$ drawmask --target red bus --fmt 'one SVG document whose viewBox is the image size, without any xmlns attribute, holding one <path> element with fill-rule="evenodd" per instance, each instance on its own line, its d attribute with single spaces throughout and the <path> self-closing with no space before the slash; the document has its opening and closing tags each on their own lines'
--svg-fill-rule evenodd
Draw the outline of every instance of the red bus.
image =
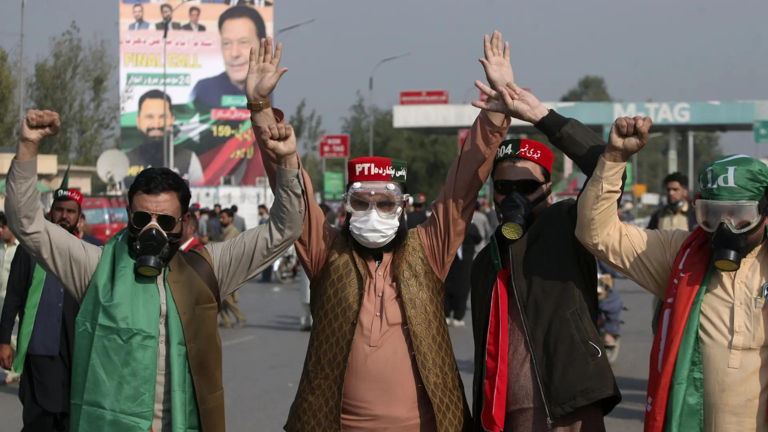
<svg viewBox="0 0 768 432">
<path fill-rule="evenodd" d="M 127 226 L 128 218 L 126 207 L 127 203 L 125 199 L 121 197 L 85 197 L 82 206 L 82 212 L 85 217 L 86 223 L 92 228 L 92 235 L 106 243 L 109 238 Z"/>
</svg>

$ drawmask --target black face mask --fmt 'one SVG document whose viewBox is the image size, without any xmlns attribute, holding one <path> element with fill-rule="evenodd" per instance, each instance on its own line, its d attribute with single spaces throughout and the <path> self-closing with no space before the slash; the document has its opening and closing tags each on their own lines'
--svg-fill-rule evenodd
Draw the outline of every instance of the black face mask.
<svg viewBox="0 0 768 432">
<path fill-rule="evenodd" d="M 549 189 L 531 202 L 524 195 L 517 191 L 508 194 L 501 203 L 496 203 L 497 214 L 501 223 L 497 231 L 503 239 L 515 241 L 522 237 L 535 220 L 534 208 L 548 198 L 551 193 L 551 189 Z"/>
<path fill-rule="evenodd" d="M 133 251 L 136 258 L 136 262 L 134 268 L 137 273 L 144 276 L 157 277 L 168 264 L 180 247 L 181 233 L 177 233 L 167 234 L 157 227 L 153 226 L 140 231 L 138 234 L 134 233 Z M 137 231 L 133 226 L 131 231 Z"/>
<path fill-rule="evenodd" d="M 749 247 L 748 242 L 749 237 L 758 229 L 763 229 L 763 223 L 758 224 L 754 229 L 747 232 L 739 234 L 734 233 L 722 222 L 715 232 L 709 234 L 710 242 L 713 252 L 714 266 L 721 271 L 737 271 L 744 256 L 750 252 L 752 248 Z"/>
</svg>

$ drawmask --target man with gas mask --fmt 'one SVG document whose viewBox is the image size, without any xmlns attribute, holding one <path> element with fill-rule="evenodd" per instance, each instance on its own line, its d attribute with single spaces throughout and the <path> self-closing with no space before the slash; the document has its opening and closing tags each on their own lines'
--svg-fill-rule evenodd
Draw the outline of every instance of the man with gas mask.
<svg viewBox="0 0 768 432">
<path fill-rule="evenodd" d="M 511 139 L 501 143 L 493 164 L 494 201 L 500 224 L 488 245 L 476 257 L 472 270 L 472 316 L 475 346 L 474 401 L 474 431 L 605 431 L 603 418 L 621 399 L 596 326 L 598 309 L 596 263 L 594 257 L 575 239 L 576 205 L 572 199 L 551 204 L 551 174 L 555 154 L 545 145 L 529 139 Z M 577 121 L 548 110 L 530 93 L 515 85 L 511 69 L 488 74 L 489 87 L 481 83 L 475 83 L 489 98 L 487 102 L 474 102 L 475 107 L 502 112 L 514 118 L 531 123 L 586 174 L 590 176 L 605 145 L 598 135 Z M 508 48 L 495 36 L 486 43 L 486 56 L 493 65 L 508 63 Z"/>
<path fill-rule="evenodd" d="M 81 305 L 75 324 L 75 338 L 71 398 L 71 426 L 73 431 L 140 431 L 169 432 L 173 430 L 216 432 L 225 430 L 224 401 L 222 383 L 222 348 L 217 326 L 217 312 L 222 299 L 229 296 L 286 250 L 300 236 L 305 207 L 295 139 L 288 125 L 280 133 L 263 137 L 264 146 L 276 155 L 275 202 L 269 224 L 248 231 L 230 241 L 209 245 L 198 251 L 179 251 L 182 232 L 189 218 L 188 208 L 191 196 L 188 184 L 177 174 L 167 168 L 149 168 L 138 174 L 128 193 L 129 226 L 110 239 L 103 249 L 83 242 L 44 219 L 37 201 L 37 154 L 39 142 L 44 138 L 59 133 L 60 124 L 58 113 L 30 110 L 22 122 L 18 150 L 8 175 L 6 204 L 9 227 L 24 247 L 45 271 L 56 277 Z"/>
<path fill-rule="evenodd" d="M 284 429 L 289 432 L 354 430 L 359 431 L 393 430 L 405 432 L 431 431 L 454 432 L 469 430 L 471 419 L 443 311 L 443 282 L 470 223 L 478 193 L 490 171 L 493 158 L 510 122 L 504 114 L 483 112 L 477 118 L 461 151 L 447 175 L 444 189 L 434 202 L 431 216 L 417 228 L 408 230 L 403 216 L 408 198 L 406 186 L 408 169 L 404 161 L 381 157 L 363 157 L 349 161 L 344 225 L 340 230 L 328 223 L 320 207 L 314 201 L 309 177 L 304 173 L 309 203 L 304 230 L 296 245 L 299 258 L 310 280 L 310 305 L 313 321 L 303 373 Z M 282 127 L 283 113 L 269 106 L 269 97 L 285 69 L 278 68 L 283 47 L 279 43 L 273 57 L 273 42 L 270 38 L 261 42 L 258 52 L 252 50 L 246 88 L 256 135 Z M 258 138 L 266 170 L 271 180 L 275 173 L 275 155 Z"/>
<path fill-rule="evenodd" d="M 7 296 L 0 318 L 0 366 L 21 374 L 19 397 L 23 406 L 24 432 L 68 431 L 70 416 L 70 378 L 72 369 L 75 327 L 75 321 L 80 305 L 58 279 L 41 267 L 24 247 L 17 250 L 10 268 Z M 70 236 L 76 242 L 83 195 L 78 190 L 68 188 L 68 169 L 59 188 L 54 193 L 54 200 L 49 215 L 50 222 L 60 235 Z M 15 358 L 10 344 L 11 336 L 17 314 L 20 319 L 17 347 Z"/>
<path fill-rule="evenodd" d="M 647 143 L 650 118 L 618 118 L 612 128 L 609 144 L 581 196 L 577 232 L 578 239 L 599 258 L 665 301 L 652 349 L 645 422 L 645 431 L 768 431 L 768 376 L 765 372 L 768 356 L 765 309 L 768 285 L 768 248 L 765 243 L 766 231 L 768 168 L 760 161 L 744 155 L 725 156 L 708 165 L 698 176 L 701 195 L 694 203 L 698 227 L 691 234 L 686 230 L 647 230 L 620 222 L 617 216 L 616 199 L 621 193 L 621 174 L 629 158 Z"/>
</svg>

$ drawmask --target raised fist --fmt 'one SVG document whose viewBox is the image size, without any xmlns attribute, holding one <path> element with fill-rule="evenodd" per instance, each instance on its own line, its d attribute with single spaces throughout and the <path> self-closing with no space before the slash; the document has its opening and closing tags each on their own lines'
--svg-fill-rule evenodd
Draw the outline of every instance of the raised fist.
<svg viewBox="0 0 768 432">
<path fill-rule="evenodd" d="M 272 124 L 261 128 L 261 141 L 264 147 L 275 154 L 279 164 L 285 168 L 292 169 L 298 169 L 297 142 L 292 126 L 285 124 Z"/>
<path fill-rule="evenodd" d="M 636 153 L 647 144 L 649 137 L 649 130 L 652 124 L 652 120 L 648 117 L 644 118 L 638 116 L 633 118 L 623 117 L 616 119 L 612 127 L 606 153 L 611 153 L 619 157 L 620 160 L 627 161 L 629 157 Z"/>
<path fill-rule="evenodd" d="M 20 137 L 20 142 L 36 145 L 44 138 L 48 136 L 57 135 L 61 125 L 58 113 L 47 110 L 28 110 L 21 126 Z"/>
</svg>

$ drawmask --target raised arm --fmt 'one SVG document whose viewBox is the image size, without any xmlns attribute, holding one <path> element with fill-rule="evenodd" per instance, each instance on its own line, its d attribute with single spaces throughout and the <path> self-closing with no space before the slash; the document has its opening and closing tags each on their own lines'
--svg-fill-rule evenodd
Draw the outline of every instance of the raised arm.
<svg viewBox="0 0 768 432">
<path fill-rule="evenodd" d="M 290 125 L 271 125 L 262 136 L 265 145 L 277 158 L 275 181 L 271 183 L 275 192 L 275 200 L 267 223 L 247 231 L 231 240 L 206 246 L 210 254 L 220 290 L 220 298 L 224 298 L 261 272 L 294 243 L 302 232 L 304 205 L 301 177 L 298 167 L 296 148 L 296 138 Z"/>
<path fill-rule="evenodd" d="M 298 162 L 305 191 L 304 220 L 303 230 L 297 242 L 297 254 L 310 280 L 319 272 L 326 260 L 331 247 L 339 232 L 328 223 L 322 210 L 314 199 L 314 191 L 309 177 Z M 273 42 L 271 37 L 262 40 L 258 49 L 251 48 L 249 70 L 246 83 L 248 101 L 252 103 L 268 102 L 270 95 L 274 90 L 280 78 L 288 69 L 279 67 L 282 51 L 282 44 L 278 43 L 273 56 Z M 275 190 L 277 158 L 274 153 L 266 144 L 262 137 L 263 130 L 282 123 L 284 119 L 281 111 L 270 107 L 257 112 L 252 112 L 251 118 L 257 142 L 261 152 L 263 162 L 271 187 Z"/>
<path fill-rule="evenodd" d="M 444 279 L 447 275 L 458 248 L 464 240 L 467 227 L 471 220 L 479 191 L 490 173 L 494 158 L 509 126 L 509 119 L 504 113 L 484 110 L 476 119 L 462 147 L 459 155 L 452 165 L 447 175 L 444 188 L 432 206 L 432 214 L 425 223 L 417 227 L 431 265 L 438 276 Z M 495 30 L 492 37 L 484 36 L 484 58 L 478 59 L 484 68 L 487 80 L 493 88 L 498 88 L 514 81 L 514 74 L 510 63 L 509 44 L 502 42 L 502 34 Z"/>
<path fill-rule="evenodd" d="M 60 127 L 59 115 L 50 111 L 29 110 L 22 123 L 17 153 L 9 171 L 7 182 L 6 213 L 9 227 L 15 236 L 32 257 L 43 269 L 57 277 L 77 300 L 81 302 L 102 253 L 102 248 L 86 243 L 45 219 L 42 209 L 38 201 L 37 180 L 37 156 L 39 143 L 43 138 L 57 134 Z"/>
<path fill-rule="evenodd" d="M 647 230 L 620 222 L 617 210 L 617 199 L 621 193 L 621 178 L 628 158 L 647 143 L 650 119 L 634 118 L 619 118 L 612 128 L 610 142 L 605 152 L 600 158 L 593 175 L 587 184 L 578 203 L 578 213 L 576 236 L 583 245 L 600 260 L 616 269 L 658 297 L 664 298 L 668 280 L 677 253 L 689 234 L 687 231 L 667 231 Z"/>
</svg>

